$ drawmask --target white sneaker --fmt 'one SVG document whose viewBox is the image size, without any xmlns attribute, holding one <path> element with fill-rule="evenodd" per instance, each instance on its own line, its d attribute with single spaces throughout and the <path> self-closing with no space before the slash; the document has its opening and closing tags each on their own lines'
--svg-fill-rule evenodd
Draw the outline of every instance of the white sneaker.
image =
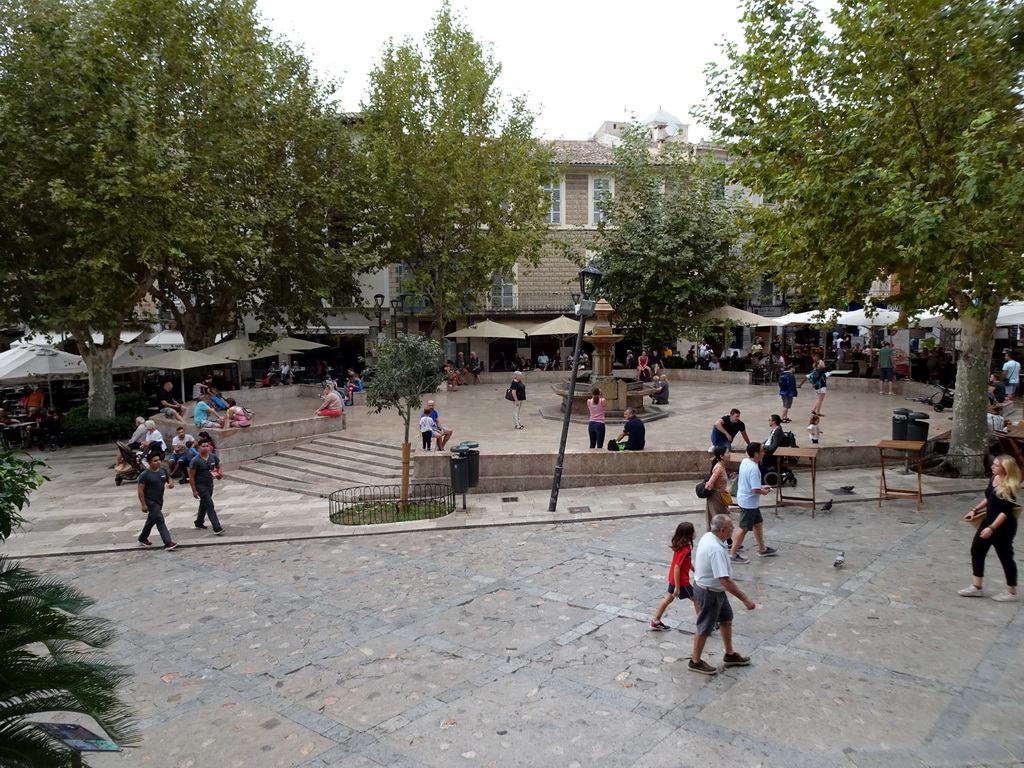
<svg viewBox="0 0 1024 768">
<path fill-rule="evenodd" d="M 1019 596 L 1015 594 L 1010 593 L 1007 591 L 1005 591 L 995 596 L 994 595 L 992 599 L 999 602 L 1015 602 L 1019 600 Z"/>
<path fill-rule="evenodd" d="M 984 597 L 985 595 L 983 590 L 972 586 L 958 590 L 958 594 L 962 596 L 969 597 Z"/>
</svg>

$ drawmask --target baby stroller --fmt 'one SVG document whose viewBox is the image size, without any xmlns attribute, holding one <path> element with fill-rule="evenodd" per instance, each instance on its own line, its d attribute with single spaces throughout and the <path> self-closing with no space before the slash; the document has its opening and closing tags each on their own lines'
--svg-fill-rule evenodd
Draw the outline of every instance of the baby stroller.
<svg viewBox="0 0 1024 768">
<path fill-rule="evenodd" d="M 115 485 L 120 486 L 125 480 L 130 481 L 137 480 L 139 475 L 144 469 L 141 458 L 141 454 L 128 448 L 126 444 L 117 441 L 118 450 L 121 458 L 114 468 L 115 472 Z"/>
<path fill-rule="evenodd" d="M 797 463 L 798 459 L 794 457 L 777 457 L 768 454 L 763 460 L 761 464 L 762 482 L 766 485 L 774 487 L 784 485 L 797 486 L 797 477 L 789 465 Z M 786 448 L 798 448 L 794 433 L 790 431 L 784 433 L 779 447 Z"/>
<path fill-rule="evenodd" d="M 933 382 L 932 385 L 936 391 L 931 395 L 926 397 L 904 398 L 908 401 L 931 405 L 936 412 L 941 412 L 945 409 L 953 406 L 955 391 L 938 382 Z"/>
</svg>

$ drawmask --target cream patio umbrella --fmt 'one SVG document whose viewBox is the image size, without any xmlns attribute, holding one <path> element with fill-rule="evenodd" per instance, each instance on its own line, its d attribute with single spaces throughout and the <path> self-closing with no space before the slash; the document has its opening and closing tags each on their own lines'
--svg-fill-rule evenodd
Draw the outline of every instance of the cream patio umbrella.
<svg viewBox="0 0 1024 768">
<path fill-rule="evenodd" d="M 489 341 L 495 339 L 525 339 L 527 334 L 517 328 L 487 319 L 475 324 L 470 325 L 465 328 L 458 329 L 446 335 L 445 338 L 482 338 Z"/>
<path fill-rule="evenodd" d="M 290 354 L 300 350 L 283 339 L 278 339 L 270 344 L 255 351 L 255 345 L 251 341 L 244 339 L 234 339 L 229 341 L 214 345 L 200 350 L 202 353 L 220 357 L 225 357 L 234 361 L 249 360 L 284 354 Z"/>
<path fill-rule="evenodd" d="M 213 366 L 233 365 L 234 361 L 204 353 L 183 349 L 178 349 L 150 358 L 146 360 L 146 367 L 156 369 L 180 370 L 182 390 L 183 397 L 185 392 L 184 381 L 184 370 L 194 368 Z"/>
<path fill-rule="evenodd" d="M 761 327 L 776 327 L 784 324 L 773 318 L 768 318 L 728 305 L 724 305 L 718 308 L 702 314 L 695 318 L 696 322 L 714 325 L 726 325 L 735 326 L 739 325 Z"/>
<path fill-rule="evenodd" d="M 523 329 L 527 336 L 552 336 L 557 338 L 560 350 L 567 347 L 566 340 L 570 338 L 575 338 L 579 329 L 579 322 L 563 315 L 557 318 Z"/>
</svg>

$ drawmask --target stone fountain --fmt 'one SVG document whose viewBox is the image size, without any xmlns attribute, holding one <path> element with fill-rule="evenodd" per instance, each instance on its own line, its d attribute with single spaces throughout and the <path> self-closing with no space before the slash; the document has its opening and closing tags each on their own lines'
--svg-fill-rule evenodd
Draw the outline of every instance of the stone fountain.
<svg viewBox="0 0 1024 768">
<path fill-rule="evenodd" d="M 607 300 L 601 299 L 596 303 L 595 312 L 597 319 L 592 333 L 584 339 L 595 347 L 591 357 L 593 370 L 589 377 L 578 379 L 572 405 L 572 415 L 588 417 L 589 413 L 586 401 L 592 396 L 592 387 L 600 388 L 606 401 L 606 417 L 620 418 L 627 407 L 632 407 L 644 421 L 665 414 L 656 407 L 645 407 L 645 398 L 657 387 L 653 384 L 639 381 L 633 378 L 616 378 L 613 374 L 613 346 L 625 336 L 613 332 L 611 321 L 614 310 Z M 554 391 L 562 398 L 562 406 L 558 409 L 560 413 L 564 411 L 569 381 L 553 386 Z"/>
</svg>

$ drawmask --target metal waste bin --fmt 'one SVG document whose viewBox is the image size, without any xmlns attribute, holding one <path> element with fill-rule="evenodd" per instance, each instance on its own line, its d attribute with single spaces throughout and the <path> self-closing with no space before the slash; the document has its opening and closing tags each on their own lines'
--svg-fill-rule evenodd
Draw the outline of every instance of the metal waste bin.
<svg viewBox="0 0 1024 768">
<path fill-rule="evenodd" d="M 907 440 L 918 442 L 927 442 L 929 430 L 929 415 L 921 412 L 912 412 L 907 418 Z"/>
<path fill-rule="evenodd" d="M 450 460 L 450 469 L 452 489 L 454 494 L 465 494 L 469 487 L 469 458 L 465 452 L 457 452 L 459 448 L 453 448 Z"/>
<path fill-rule="evenodd" d="M 466 441 L 460 447 L 465 446 L 466 449 L 465 453 L 468 460 L 468 484 L 470 488 L 476 488 L 479 484 L 479 475 L 480 453 L 478 449 L 478 442 L 472 441 Z"/>
<path fill-rule="evenodd" d="M 908 440 L 908 418 L 912 412 L 906 408 L 899 408 L 893 410 L 892 427 L 892 440 L 903 441 Z"/>
</svg>

